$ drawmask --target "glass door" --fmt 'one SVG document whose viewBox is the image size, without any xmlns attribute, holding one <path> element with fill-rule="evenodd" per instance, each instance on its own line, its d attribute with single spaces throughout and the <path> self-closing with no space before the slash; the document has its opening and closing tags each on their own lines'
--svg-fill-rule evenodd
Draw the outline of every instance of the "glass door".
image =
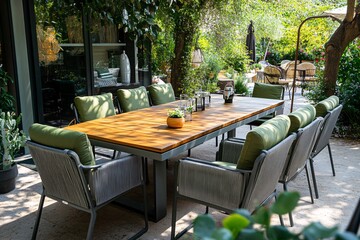
<svg viewBox="0 0 360 240">
<path fill-rule="evenodd" d="M 43 107 L 44 121 L 48 125 L 61 126 L 67 125 L 73 120 L 74 116 L 71 106 L 75 97 L 78 96 L 87 95 L 88 91 L 88 86 L 86 78 L 86 58 L 84 44 L 82 17 L 82 13 L 76 4 L 69 4 L 64 1 L 49 1 L 35 0 L 34 4 L 36 23 L 36 29 L 38 48 L 39 65 L 41 73 L 41 88 L 43 103 L 41 107 Z"/>
<path fill-rule="evenodd" d="M 118 88 L 124 83 L 121 77 L 120 62 L 120 57 L 121 53 L 125 50 L 126 44 L 123 39 L 119 36 L 119 30 L 116 24 L 112 23 L 108 21 L 102 22 L 100 20 L 92 19 L 91 22 L 90 34 L 92 49 L 92 59 L 94 79 L 94 93 L 97 94 L 108 91 L 112 86 L 115 90 L 117 86 Z"/>
</svg>

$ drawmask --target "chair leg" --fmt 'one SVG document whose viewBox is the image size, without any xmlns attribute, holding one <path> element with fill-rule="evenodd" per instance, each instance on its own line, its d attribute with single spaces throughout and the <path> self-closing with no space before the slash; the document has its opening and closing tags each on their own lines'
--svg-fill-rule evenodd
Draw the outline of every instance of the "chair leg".
<svg viewBox="0 0 360 240">
<path fill-rule="evenodd" d="M 140 231 L 130 238 L 128 239 L 137 239 L 141 236 L 148 231 L 148 212 L 147 195 L 146 184 L 145 179 L 147 179 L 147 169 L 144 168 L 147 166 L 147 158 L 142 158 L 143 180 L 144 178 L 142 186 L 143 191 L 144 211 L 144 229 L 143 227 Z"/>
<path fill-rule="evenodd" d="M 45 198 L 44 190 L 43 190 L 40 200 L 38 210 L 36 221 L 34 227 L 32 236 L 32 240 L 35 240 L 37 235 L 39 225 L 42 213 L 43 206 Z"/>
<path fill-rule="evenodd" d="M 173 201 L 172 212 L 171 229 L 171 240 L 174 240 L 175 238 L 176 219 L 177 203 L 177 184 L 178 170 L 178 166 L 176 163 L 174 171 L 174 186 Z"/>
<path fill-rule="evenodd" d="M 216 147 L 218 147 L 218 135 L 217 137 L 216 135 L 215 142 Z"/>
<path fill-rule="evenodd" d="M 313 196 L 312 189 L 310 181 L 310 177 L 309 176 L 307 164 L 305 166 L 306 175 L 309 189 L 311 199 L 311 203 L 314 204 L 314 200 Z"/>
<path fill-rule="evenodd" d="M 279 218 L 281 226 L 284 226 L 284 222 L 282 216 L 283 215 L 279 215 Z M 275 195 L 275 201 L 277 201 L 277 192 Z M 284 183 L 284 185 L 285 185 L 285 184 Z"/>
<path fill-rule="evenodd" d="M 188 157 L 192 156 L 191 155 L 191 149 L 188 149 Z"/>
<path fill-rule="evenodd" d="M 88 229 L 87 238 L 85 239 L 89 240 L 93 239 L 93 230 L 95 225 L 96 219 L 96 210 L 92 209 L 91 212 L 91 217 Z"/>
<path fill-rule="evenodd" d="M 292 212 L 289 212 L 289 218 L 290 226 L 293 227 L 294 225 L 292 214 Z M 288 192 L 286 191 L 288 191 L 287 188 L 287 183 L 285 182 L 283 182 L 283 187 L 284 191 Z M 283 224 L 282 225 L 283 227 Z"/>
<path fill-rule="evenodd" d="M 310 168 L 313 181 L 315 196 L 316 199 L 320 198 L 319 197 L 317 185 L 315 173 L 313 162 L 314 162 L 313 158 L 310 158 Z"/>
<path fill-rule="evenodd" d="M 176 218 L 177 202 L 177 197 L 174 197 L 173 202 L 172 213 L 171 230 L 171 240 L 174 240 L 175 238 L 175 234 L 176 222 Z M 175 192 L 174 194 L 176 194 Z"/>
<path fill-rule="evenodd" d="M 335 170 L 333 160 L 331 149 L 330 144 L 329 142 L 327 145 L 328 146 L 328 150 L 331 164 L 333 176 L 335 176 Z"/>
</svg>

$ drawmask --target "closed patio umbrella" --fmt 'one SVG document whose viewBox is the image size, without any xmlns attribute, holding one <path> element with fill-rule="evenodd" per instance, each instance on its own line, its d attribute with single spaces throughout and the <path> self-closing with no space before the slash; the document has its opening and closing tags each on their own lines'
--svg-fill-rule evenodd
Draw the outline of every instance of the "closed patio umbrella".
<svg viewBox="0 0 360 240">
<path fill-rule="evenodd" d="M 255 62 L 255 58 L 256 54 L 255 49 L 255 39 L 253 23 L 251 20 L 250 23 L 248 27 L 248 30 L 246 40 L 246 44 L 248 51 L 249 58 L 253 61 L 251 62 Z"/>
</svg>

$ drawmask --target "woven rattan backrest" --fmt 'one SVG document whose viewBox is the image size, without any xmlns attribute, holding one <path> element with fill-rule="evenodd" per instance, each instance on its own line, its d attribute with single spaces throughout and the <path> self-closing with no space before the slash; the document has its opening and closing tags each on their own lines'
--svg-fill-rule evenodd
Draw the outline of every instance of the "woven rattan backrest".
<svg viewBox="0 0 360 240">
<path fill-rule="evenodd" d="M 320 125 L 324 118 L 317 118 L 309 124 L 305 128 L 299 129 L 298 136 L 295 143 L 290 155 L 289 156 L 285 167 L 281 177 L 280 178 L 281 181 L 287 181 L 296 175 L 300 171 L 304 168 L 306 162 L 309 158 L 319 132 Z"/>
<path fill-rule="evenodd" d="M 264 203 L 274 192 L 280 176 L 283 170 L 288 153 L 292 144 L 296 138 L 296 134 L 292 134 L 286 138 L 270 149 L 264 152 L 258 157 L 256 161 L 250 177 L 249 183 L 246 189 L 244 200 L 239 208 L 245 208 L 252 212 L 256 209 L 256 207 Z"/>
<path fill-rule="evenodd" d="M 44 187 L 45 195 L 59 201 L 63 201 L 76 206 L 87 209 L 89 208 L 89 195 L 86 189 L 85 179 L 81 169 L 79 168 L 80 164 L 79 160 L 75 152 L 53 148 L 42 145 L 29 141 L 28 140 L 27 144 L 40 176 Z"/>
<path fill-rule="evenodd" d="M 324 118 L 324 123 L 315 145 L 313 152 L 313 155 L 315 155 L 321 151 L 329 142 L 329 140 L 335 127 L 337 121 L 341 112 L 343 105 L 341 104 L 329 112 L 327 117 L 326 115 Z"/>
</svg>

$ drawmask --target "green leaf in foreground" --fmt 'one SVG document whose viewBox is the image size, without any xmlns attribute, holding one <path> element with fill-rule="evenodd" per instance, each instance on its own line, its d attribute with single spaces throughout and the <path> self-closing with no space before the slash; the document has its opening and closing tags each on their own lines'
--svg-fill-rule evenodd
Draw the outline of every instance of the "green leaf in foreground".
<svg viewBox="0 0 360 240">
<path fill-rule="evenodd" d="M 225 218 L 223 221 L 223 226 L 231 231 L 234 238 L 236 237 L 241 230 L 247 227 L 250 223 L 250 221 L 245 217 L 236 213 L 233 213 Z"/>
<path fill-rule="evenodd" d="M 254 217 L 255 222 L 262 225 L 267 226 L 271 225 L 270 224 L 271 214 L 270 210 L 266 207 L 259 207 L 261 208 L 257 209 L 255 214 Z"/>
<path fill-rule="evenodd" d="M 273 226 L 269 228 L 268 233 L 268 238 L 271 239 L 291 240 L 295 240 L 299 239 L 298 235 L 294 234 L 287 229 L 286 227 L 282 226 Z"/>
<path fill-rule="evenodd" d="M 265 238 L 262 232 L 257 231 L 254 229 L 245 229 L 239 234 L 238 238 L 235 239 L 240 240 L 264 240 Z"/>
<path fill-rule="evenodd" d="M 286 214 L 292 211 L 297 205 L 298 201 L 300 198 L 300 194 L 297 192 L 289 192 L 285 191 L 280 194 L 275 202 L 271 207 L 271 210 L 273 213 L 281 215 Z"/>
<path fill-rule="evenodd" d="M 305 239 L 310 240 L 322 239 L 331 237 L 335 235 L 337 231 L 337 227 L 334 227 L 328 228 L 324 226 L 320 223 L 318 222 L 314 222 L 304 228 L 302 232 L 305 238 Z"/>
<path fill-rule="evenodd" d="M 197 237 L 203 238 L 207 237 L 211 237 L 212 234 L 215 230 L 215 223 L 214 219 L 210 216 L 205 214 L 206 215 L 201 215 L 197 217 L 196 218 L 194 221 L 194 233 L 195 233 Z"/>
<path fill-rule="evenodd" d="M 221 228 L 216 230 L 212 233 L 211 237 L 212 239 L 221 240 L 232 240 L 233 238 L 231 231 L 225 228 Z"/>
</svg>

